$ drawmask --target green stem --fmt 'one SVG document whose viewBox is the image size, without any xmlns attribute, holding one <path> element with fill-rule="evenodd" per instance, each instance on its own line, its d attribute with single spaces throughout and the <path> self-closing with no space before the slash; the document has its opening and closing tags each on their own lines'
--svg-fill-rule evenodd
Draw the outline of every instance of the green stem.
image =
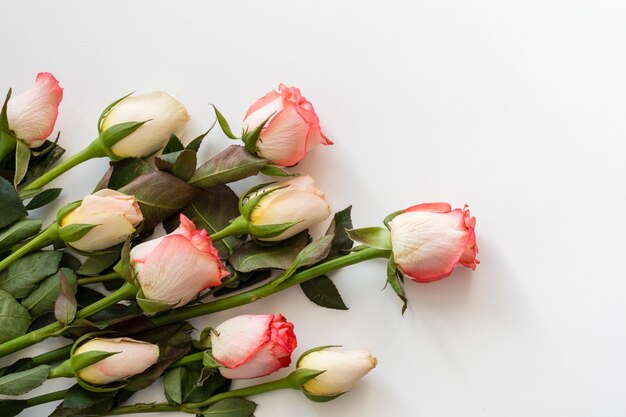
<svg viewBox="0 0 626 417">
<path fill-rule="evenodd" d="M 168 368 L 173 368 L 185 366 L 192 363 L 201 362 L 203 359 L 204 351 L 194 353 L 183 357 L 171 364 Z"/>
<path fill-rule="evenodd" d="M 228 226 L 212 235 L 211 236 L 211 240 L 216 241 L 221 240 L 230 236 L 235 236 L 240 235 L 247 234 L 249 229 L 248 222 L 243 216 L 239 216 L 232 221 Z"/>
<path fill-rule="evenodd" d="M 0 345 L 0 358 L 20 350 L 24 348 L 35 344 L 54 336 L 60 335 L 65 329 L 63 325 L 59 322 L 55 322 L 46 326 L 28 333 L 6 342 Z M 88 306 L 77 312 L 75 319 L 85 318 L 97 313 L 118 302 L 136 294 L 137 288 L 130 283 L 126 283 L 117 290 L 106 297 Z"/>
<path fill-rule="evenodd" d="M 121 278 L 119 274 L 116 272 L 112 272 L 110 273 L 98 276 L 84 278 L 80 278 L 76 281 L 78 285 L 83 285 L 108 281 L 119 279 Z"/>
<path fill-rule="evenodd" d="M 21 258 L 25 255 L 47 246 L 54 242 L 58 237 L 58 226 L 56 222 L 52 224 L 42 232 L 10 254 L 0 262 L 0 271 L 5 269 L 13 262 Z"/>
<path fill-rule="evenodd" d="M 187 403 L 175 406 L 166 403 L 150 404 L 137 404 L 119 407 L 114 409 L 103 415 L 107 416 L 114 415 L 141 413 L 168 412 L 172 411 L 177 412 L 184 412 L 192 414 L 197 414 L 203 408 L 228 398 L 240 398 L 276 390 L 285 389 L 298 389 L 298 386 L 294 384 L 293 378 L 290 376 L 274 381 L 264 383 L 240 389 L 225 392 L 214 395 L 202 402 L 192 403 Z"/>
<path fill-rule="evenodd" d="M 90 159 L 107 156 L 99 140 L 94 140 L 91 144 L 76 154 L 70 157 L 43 174 L 39 177 L 23 188 L 23 191 L 36 190 L 41 188 L 56 178 L 72 168 Z"/>
<path fill-rule="evenodd" d="M 32 407 L 50 402 L 64 399 L 67 390 L 61 390 L 59 391 L 53 392 L 34 397 L 26 400 L 26 407 Z"/>
<path fill-rule="evenodd" d="M 178 322 L 184 320 L 248 304 L 316 277 L 337 269 L 371 259 L 378 258 L 389 258 L 389 250 L 384 250 L 372 248 L 366 248 L 315 266 L 295 274 L 291 277 L 277 286 L 273 286 L 272 282 L 251 290 L 232 296 L 220 299 L 209 303 L 176 309 L 153 318 L 152 321 L 157 327 Z"/>
<path fill-rule="evenodd" d="M 71 359 L 68 359 L 62 363 L 58 366 L 53 368 L 49 371 L 48 379 L 66 377 L 74 377 L 74 372 L 72 366 Z"/>
</svg>

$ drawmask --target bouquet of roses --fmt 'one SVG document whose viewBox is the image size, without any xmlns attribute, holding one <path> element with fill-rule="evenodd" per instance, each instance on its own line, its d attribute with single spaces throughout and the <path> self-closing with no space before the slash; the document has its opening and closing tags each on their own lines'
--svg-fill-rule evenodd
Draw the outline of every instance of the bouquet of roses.
<svg viewBox="0 0 626 417">
<path fill-rule="evenodd" d="M 113 415 L 165 411 L 217 416 L 251 416 L 256 405 L 245 397 L 277 389 L 297 389 L 312 401 L 329 401 L 344 393 L 377 364 L 368 350 L 348 350 L 333 346 L 312 347 L 297 359 L 295 369 L 285 377 L 233 390 L 230 381 L 263 377 L 290 365 L 297 344 L 293 324 L 280 314 L 238 315 L 197 332 L 186 320 L 247 304 L 298 285 L 312 302 L 327 308 L 346 309 L 329 273 L 337 269 L 379 257 L 387 261 L 386 282 L 406 306 L 404 278 L 423 283 L 445 278 L 459 265 L 476 268 L 475 220 L 466 208 L 454 209 L 447 203 L 421 203 L 386 216 L 381 226 L 353 228 L 349 207 L 334 214 L 312 178 L 292 170 L 317 144 L 331 145 L 310 102 L 296 88 L 281 85 L 254 103 L 247 111 L 238 137 L 215 106 L 216 122 L 227 137 L 238 142 L 199 165 L 196 154 L 211 128 L 186 144 L 181 139 L 190 116 L 182 103 L 165 92 L 123 96 L 105 108 L 97 122 L 97 137 L 80 152 L 64 160 L 59 135 L 50 141 L 63 93 L 52 74 L 40 73 L 31 89 L 13 97 L 10 89 L 0 113 L 0 358 L 53 337 L 67 337 L 68 345 L 31 358 L 20 358 L 0 370 L 1 415 L 14 417 L 30 406 L 62 400 L 51 416 Z M 95 192 L 58 210 L 50 225 L 29 216 L 29 211 L 46 206 L 61 194 L 61 188 L 47 188 L 47 183 L 90 158 L 110 158 L 110 168 L 95 185 Z M 127 405 L 131 396 L 162 377 L 166 397 L 163 403 Z M 73 378 L 77 382 L 72 388 L 25 399 L 7 397 L 25 394 L 53 378 Z M 277 179 L 257 185 L 238 196 L 226 184 L 260 174 Z M 310 237 L 308 229 L 332 216 L 333 220 L 324 236 Z M 166 234 L 154 231 L 161 224 Z"/>
</svg>

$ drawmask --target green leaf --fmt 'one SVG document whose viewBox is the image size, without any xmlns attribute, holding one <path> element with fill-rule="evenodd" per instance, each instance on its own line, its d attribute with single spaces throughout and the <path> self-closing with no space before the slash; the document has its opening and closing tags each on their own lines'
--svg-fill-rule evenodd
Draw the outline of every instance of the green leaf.
<svg viewBox="0 0 626 417">
<path fill-rule="evenodd" d="M 232 132 L 230 127 L 228 123 L 224 117 L 219 111 L 216 106 L 212 105 L 214 109 L 216 116 L 218 122 L 223 132 L 228 138 L 233 139 L 238 139 Z"/>
<path fill-rule="evenodd" d="M 193 151 L 197 153 L 204 139 L 213 128 L 215 125 L 215 120 L 211 126 L 210 126 L 208 130 L 194 139 L 187 145 L 185 149 L 187 149 Z"/>
<path fill-rule="evenodd" d="M 178 212 L 187 205 L 199 194 L 200 190 L 193 187 L 176 177 L 162 171 L 158 171 L 142 175 L 127 185 L 121 188 L 119 191 L 128 195 L 134 195 L 138 200 L 144 219 L 142 230 L 149 230 L 165 219 Z"/>
<path fill-rule="evenodd" d="M 9 132 L 10 128 L 8 121 L 8 114 L 7 112 L 8 102 L 11 97 L 12 93 L 12 89 L 9 89 L 6 96 L 5 97 L 2 108 L 0 112 L 0 130 L 3 130 Z"/>
<path fill-rule="evenodd" d="M 42 175 L 55 165 L 65 152 L 65 149 L 58 145 L 55 142 L 50 144 L 46 149 L 38 154 L 32 153 L 31 158 L 26 175 L 22 184 L 28 183 Z"/>
<path fill-rule="evenodd" d="M 251 154 L 242 147 L 237 145 L 232 145 L 206 162 L 198 168 L 189 180 L 189 184 L 204 189 L 237 181 L 252 176 L 257 175 L 263 167 L 267 165 L 268 161 Z"/>
<path fill-rule="evenodd" d="M 327 235 L 332 234 L 334 235 L 330 252 L 326 259 L 326 261 L 334 259 L 344 255 L 348 251 L 352 248 L 353 242 L 349 237 L 347 231 L 348 230 L 353 228 L 351 217 L 351 205 L 345 209 L 335 213 L 334 218 L 326 233 Z"/>
<path fill-rule="evenodd" d="M 87 234 L 92 229 L 98 225 L 92 224 L 69 224 L 59 228 L 58 232 L 59 234 L 59 238 L 65 242 L 68 243 L 74 242 L 79 240 Z"/>
<path fill-rule="evenodd" d="M 162 151 L 163 156 L 164 155 L 175 152 L 181 151 L 185 149 L 184 146 L 178 137 L 174 134 L 172 134 L 169 139 Z"/>
<path fill-rule="evenodd" d="M 170 403 L 182 404 L 183 400 L 183 380 L 186 375 L 186 367 L 177 367 L 166 371 L 163 380 L 165 394 L 167 398 Z"/>
<path fill-rule="evenodd" d="M 73 293 L 75 293 L 77 288 L 77 281 L 76 274 L 71 270 L 66 268 L 62 268 L 53 275 L 43 280 L 39 286 L 27 297 L 20 302 L 29 312 L 32 317 L 37 318 L 46 313 L 54 311 L 55 303 L 60 293 L 60 287 L 61 273 L 65 276 Z"/>
<path fill-rule="evenodd" d="M 59 278 L 60 292 L 55 302 L 54 309 L 55 318 L 64 326 L 66 326 L 74 320 L 77 310 L 77 301 L 74 294 L 75 289 L 72 288 L 62 270 L 60 270 Z"/>
<path fill-rule="evenodd" d="M 201 364 L 193 364 L 186 367 L 179 367 L 168 370 L 164 376 L 164 382 L 165 394 L 169 402 L 176 404 L 201 402 L 206 400 L 217 391 L 224 391 L 230 385 L 230 381 L 217 372 L 210 372 L 208 376 L 203 378 L 203 368 Z"/>
<path fill-rule="evenodd" d="M 158 169 L 170 173 L 184 181 L 188 181 L 195 172 L 197 159 L 196 158 L 196 152 L 189 150 L 183 150 L 181 151 L 172 153 L 155 158 L 155 163 Z"/>
<path fill-rule="evenodd" d="M 323 307 L 340 310 L 348 310 L 340 294 L 333 281 L 326 276 L 320 276 L 304 282 L 300 284 L 303 291 L 309 300 L 318 305 Z"/>
<path fill-rule="evenodd" d="M 6 375 L 0 377 L 0 394 L 9 395 L 20 395 L 28 392 L 42 385 L 47 380 L 51 366 L 45 365 L 41 365 L 34 368 L 19 372 Z"/>
<path fill-rule="evenodd" d="M 108 182 L 103 188 L 107 188 L 117 190 L 125 186 L 140 176 L 152 172 L 156 171 L 155 167 L 142 159 L 136 158 L 126 158 L 119 161 L 114 162 L 111 167 L 112 168 Z"/>
<path fill-rule="evenodd" d="M 287 171 L 282 167 L 272 165 L 268 165 L 261 168 L 260 172 L 266 175 L 270 176 L 285 177 L 289 177 L 298 176 L 301 174 L 294 173 L 290 173 Z"/>
<path fill-rule="evenodd" d="M 98 275 L 105 270 L 115 264 L 115 263 L 120 257 L 120 252 L 116 251 L 111 251 L 96 256 L 92 256 L 88 257 L 82 265 L 77 271 L 78 274 L 86 276 L 94 276 Z"/>
<path fill-rule="evenodd" d="M 387 282 L 391 287 L 403 303 L 402 310 L 403 315 L 407 307 L 407 299 L 404 290 L 402 286 L 403 277 L 401 271 L 397 267 L 392 255 L 391 255 L 388 262 L 387 269 Z"/>
<path fill-rule="evenodd" d="M 26 206 L 26 210 L 33 210 L 44 206 L 57 199 L 60 194 L 62 190 L 61 188 L 51 188 L 43 191 L 38 194 L 34 197 L 32 199 Z"/>
<path fill-rule="evenodd" d="M 307 245 L 308 239 L 308 233 L 304 231 L 284 241 L 272 246 L 262 246 L 250 241 L 245 243 L 230 257 L 229 261 L 236 270 L 242 272 L 248 272 L 261 269 L 287 269 L 292 266 L 301 250 Z"/>
<path fill-rule="evenodd" d="M 44 278 L 55 273 L 59 267 L 62 255 L 60 251 L 40 251 L 26 256 L 12 263 L 8 268 L 6 276 L 0 279 L 0 289 L 6 291 L 17 298 L 22 298 L 28 296 Z"/>
<path fill-rule="evenodd" d="M 209 234 L 213 234 L 223 229 L 228 226 L 231 220 L 239 215 L 237 203 L 238 199 L 234 192 L 228 186 L 220 185 L 209 189 L 203 192 L 186 207 L 180 212 L 193 221 L 198 229 L 205 229 Z M 220 258 L 225 258 L 231 255 L 245 241 L 245 237 L 237 236 L 232 236 L 213 243 L 218 250 Z M 179 216 L 177 215 L 163 224 L 168 234 L 178 227 L 179 223 Z"/>
<path fill-rule="evenodd" d="M 360 242 L 368 246 L 379 249 L 387 250 L 391 250 L 391 235 L 388 229 L 380 227 L 369 227 L 365 228 L 348 230 L 347 233 L 352 240 Z"/>
<path fill-rule="evenodd" d="M 0 176 L 0 213 L 3 213 L 0 217 L 0 228 L 2 228 L 13 223 L 21 218 L 26 216 L 27 212 L 15 189 L 10 182 Z"/>
<path fill-rule="evenodd" d="M 229 398 L 219 401 L 202 412 L 202 416 L 209 417 L 252 417 L 257 405 L 257 404 L 249 400 L 241 398 Z"/>
<path fill-rule="evenodd" d="M 18 222 L 0 232 L 0 250 L 9 247 L 37 234 L 41 230 L 42 224 L 42 220 L 27 219 Z"/>
<path fill-rule="evenodd" d="M 20 304 L 8 293 L 0 289 L 0 330 L 0 344 L 22 335 L 25 334 L 32 320 L 31 316 L 25 308 Z"/>
<path fill-rule="evenodd" d="M 96 393 L 88 391 L 76 384 L 69 389 L 66 394 L 63 403 L 57 407 L 50 417 L 63 417 L 105 414 L 114 407 L 115 403 L 116 392 L 100 393 Z"/>
<path fill-rule="evenodd" d="M 327 257 L 330 251 L 332 242 L 334 235 L 327 235 L 314 241 L 307 245 L 298 255 L 294 263 L 297 265 L 296 268 L 312 265 Z"/>
<path fill-rule="evenodd" d="M 15 154 L 15 163 L 14 184 L 16 187 L 24 178 L 27 172 L 28 167 L 31 155 L 30 147 L 18 139 Z"/>
<path fill-rule="evenodd" d="M 6 399 L 4 400 L 0 400 L 0 408 L 3 414 L 3 417 L 14 417 L 19 415 L 22 411 L 26 409 L 28 405 L 26 400 Z"/>
</svg>

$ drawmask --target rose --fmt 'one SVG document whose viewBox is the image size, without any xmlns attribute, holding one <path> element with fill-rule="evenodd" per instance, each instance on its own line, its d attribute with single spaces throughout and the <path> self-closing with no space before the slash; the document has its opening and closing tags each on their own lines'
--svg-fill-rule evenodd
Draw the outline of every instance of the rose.
<svg viewBox="0 0 626 417">
<path fill-rule="evenodd" d="M 290 87 L 280 84 L 278 91 L 274 90 L 255 102 L 247 111 L 243 124 L 244 130 L 249 132 L 253 130 L 270 117 L 262 131 L 256 144 L 257 152 L 260 156 L 279 166 L 292 166 L 302 160 L 308 152 L 319 144 L 329 145 L 333 144 L 321 131 L 318 118 L 311 103 L 302 96 L 298 88 Z"/>
<path fill-rule="evenodd" d="M 135 227 L 143 220 L 143 216 L 134 196 L 130 196 L 110 189 L 103 189 L 84 198 L 79 206 L 61 219 L 61 226 L 63 227 L 74 224 L 86 224 L 97 225 L 81 238 L 68 244 L 76 249 L 83 251 L 93 251 L 105 249 L 123 242 L 135 231 Z"/>
<path fill-rule="evenodd" d="M 325 201 L 324 195 L 315 185 L 313 178 L 309 176 L 300 176 L 291 180 L 267 187 L 256 193 L 260 194 L 270 189 L 283 187 L 264 196 L 251 211 L 249 220 L 252 226 L 258 226 L 289 223 L 293 221 L 294 225 L 277 236 L 261 239 L 268 241 L 278 241 L 286 239 L 328 218 L 331 212 L 329 205 Z"/>
<path fill-rule="evenodd" d="M 77 348 L 73 355 L 94 351 L 109 352 L 115 352 L 117 353 L 104 359 L 92 365 L 86 367 L 78 371 L 78 375 L 82 380 L 91 384 L 104 385 L 116 381 L 123 380 L 143 372 L 158 361 L 159 357 L 159 348 L 157 345 L 128 338 L 123 337 L 110 339 L 102 338 L 95 338 L 88 341 Z"/>
<path fill-rule="evenodd" d="M 220 371 L 223 376 L 230 379 L 243 379 L 254 378 L 268 375 L 290 364 L 292 351 L 297 347 L 296 337 L 293 331 L 293 324 L 289 322 L 280 314 L 276 315 L 268 315 L 241 315 L 228 320 L 217 326 L 211 336 L 212 356 L 221 364 Z"/>
<path fill-rule="evenodd" d="M 129 122 L 146 122 L 135 131 L 112 146 L 111 151 L 119 158 L 135 157 L 139 158 L 149 156 L 164 147 L 172 134 L 181 137 L 187 123 L 190 118 L 183 104 L 170 95 L 164 92 L 158 91 L 146 94 L 126 97 L 119 102 L 107 113 L 102 122 L 101 127 L 102 132 L 114 125 Z"/>
<path fill-rule="evenodd" d="M 475 269 L 479 261 L 475 259 L 478 251 L 475 233 L 475 218 L 471 217 L 467 208 L 452 210 L 450 205 L 446 203 L 427 203 L 410 207 L 392 219 L 389 223 L 391 234 L 392 249 L 395 262 L 403 274 L 418 282 L 430 282 L 449 276 L 457 263 Z"/>
<path fill-rule="evenodd" d="M 324 372 L 304 384 L 302 388 L 308 394 L 324 396 L 335 396 L 343 393 L 347 391 L 377 365 L 377 361 L 367 349 L 353 350 L 341 350 L 333 348 L 324 348 L 313 350 L 305 353 L 298 361 L 297 368 L 302 368 L 316 370 Z"/>
<path fill-rule="evenodd" d="M 34 148 L 41 146 L 47 137 L 52 133 L 58 114 L 58 108 L 63 96 L 63 90 L 53 75 L 49 73 L 39 73 L 33 86 L 19 95 L 10 99 L 7 105 L 7 116 L 10 128 L 18 138 L 27 143 L 29 147 Z"/>
<path fill-rule="evenodd" d="M 197 230 L 193 222 L 181 214 L 180 219 L 180 226 L 174 231 L 166 236 L 145 242 L 134 247 L 130 252 L 130 262 L 140 286 L 145 299 L 157 302 L 172 307 L 186 304 L 207 288 L 218 286 L 223 278 L 229 274 L 220 260 L 216 249 L 212 244 L 211 238 L 207 234 L 206 230 Z"/>
</svg>

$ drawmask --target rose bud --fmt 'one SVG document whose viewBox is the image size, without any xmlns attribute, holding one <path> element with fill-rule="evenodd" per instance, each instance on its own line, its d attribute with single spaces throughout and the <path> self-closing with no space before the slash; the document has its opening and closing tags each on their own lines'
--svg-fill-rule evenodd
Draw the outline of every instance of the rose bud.
<svg viewBox="0 0 626 417">
<path fill-rule="evenodd" d="M 76 355 L 87 352 L 95 351 L 108 352 L 117 352 L 117 353 L 78 371 L 78 376 L 84 381 L 91 384 L 104 385 L 116 381 L 123 380 L 143 372 L 158 361 L 160 353 L 157 345 L 128 338 L 94 338 L 78 347 L 74 353 Z"/>
<path fill-rule="evenodd" d="M 164 147 L 172 134 L 181 137 L 190 118 L 184 105 L 172 96 L 164 92 L 157 91 L 148 94 L 128 96 L 115 105 L 102 121 L 101 130 L 103 131 L 115 125 L 128 122 L 146 122 L 135 131 L 112 146 L 111 151 L 119 158 L 135 157 L 139 158 L 148 156 L 155 153 Z"/>
<path fill-rule="evenodd" d="M 302 387 L 307 394 L 323 396 L 335 396 L 343 393 L 347 391 L 377 365 L 377 361 L 367 349 L 353 350 L 341 350 L 333 348 L 325 348 L 306 352 L 299 360 L 297 366 L 298 370 L 303 368 L 313 370 L 324 371 L 324 372 L 307 382 Z"/>
<path fill-rule="evenodd" d="M 293 331 L 293 324 L 289 322 L 280 314 L 276 315 L 241 315 L 228 320 L 217 326 L 211 334 L 212 355 L 223 367 L 219 368 L 222 375 L 230 379 L 249 379 L 268 375 L 290 364 L 292 351 L 297 347 L 296 337 Z"/>
<path fill-rule="evenodd" d="M 277 236 L 261 239 L 268 241 L 280 241 L 293 236 L 328 218 L 331 213 L 330 207 L 325 200 L 324 194 L 316 187 L 313 178 L 307 175 L 298 177 L 266 188 L 257 192 L 259 194 L 272 188 L 284 187 L 268 194 L 259 201 L 250 214 L 250 223 L 254 226 L 289 223 L 294 222 L 293 226 Z"/>
<path fill-rule="evenodd" d="M 220 285 L 222 279 L 229 274 L 220 260 L 217 249 L 212 245 L 212 241 L 205 230 L 197 230 L 193 222 L 181 214 L 179 227 L 168 235 L 139 244 L 130 251 L 130 261 L 142 290 L 144 299 L 158 302 L 172 307 L 186 304 L 206 289 Z"/>
<path fill-rule="evenodd" d="M 319 120 L 311 103 L 302 96 L 298 88 L 290 87 L 280 84 L 278 91 L 274 90 L 255 102 L 247 111 L 243 124 L 244 131 L 252 131 L 270 117 L 262 131 L 256 144 L 258 155 L 277 165 L 284 166 L 292 166 L 302 160 L 308 152 L 319 144 L 329 145 L 333 144 L 321 131 Z"/>
<path fill-rule="evenodd" d="M 394 260 L 403 274 L 418 282 L 430 282 L 449 276 L 456 265 L 461 264 L 474 270 L 479 262 L 476 258 L 478 250 L 476 243 L 475 228 L 476 219 L 470 216 L 469 210 L 466 205 L 463 209 L 452 210 L 450 205 L 446 203 L 427 203 L 410 207 L 395 217 L 389 222 Z"/>
<path fill-rule="evenodd" d="M 35 83 L 32 87 L 19 95 L 11 98 L 7 105 L 7 116 L 10 128 L 18 138 L 25 142 L 29 147 L 34 148 L 41 146 L 45 140 L 52 133 L 58 114 L 58 108 L 63 96 L 63 90 L 53 75 L 49 73 L 39 73 L 36 78 Z"/>
<path fill-rule="evenodd" d="M 84 198 L 79 206 L 61 219 L 61 227 L 76 224 L 86 224 L 97 225 L 78 240 L 67 243 L 74 248 L 85 252 L 105 249 L 123 242 L 135 231 L 135 227 L 142 221 L 143 217 L 136 198 L 110 189 L 102 189 Z"/>
</svg>

